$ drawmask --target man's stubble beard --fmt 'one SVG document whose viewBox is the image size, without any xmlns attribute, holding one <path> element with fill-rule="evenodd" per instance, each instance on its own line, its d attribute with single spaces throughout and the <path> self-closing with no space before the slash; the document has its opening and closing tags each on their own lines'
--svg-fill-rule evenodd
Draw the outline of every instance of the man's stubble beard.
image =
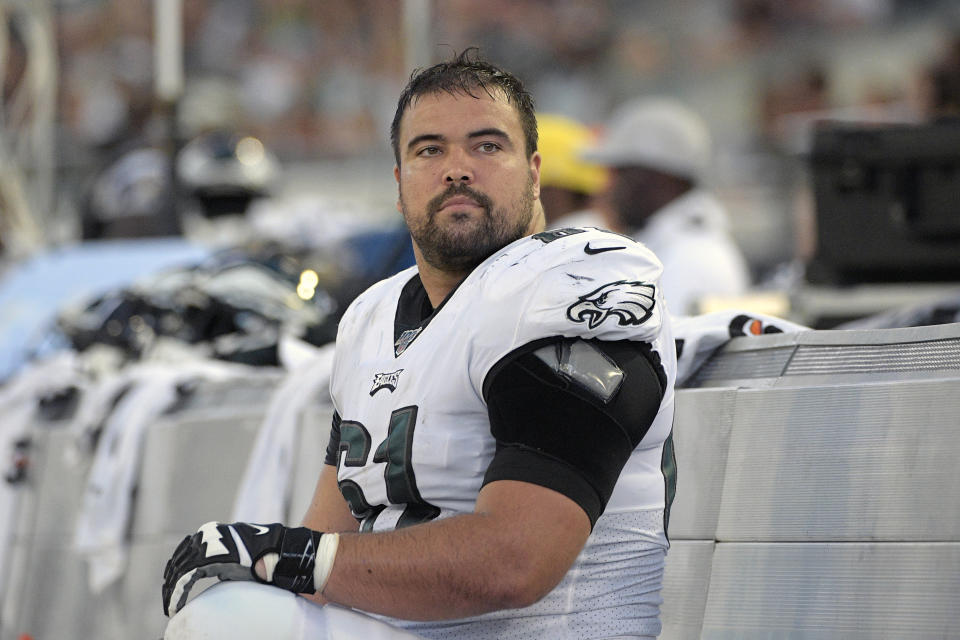
<svg viewBox="0 0 960 640">
<path fill-rule="evenodd" d="M 401 190 L 400 198 L 403 214 L 411 234 L 424 260 L 434 268 L 451 273 L 468 273 L 495 252 L 527 234 L 534 212 L 533 181 L 531 176 L 522 194 L 509 205 L 510 209 L 495 206 L 488 196 L 464 184 L 451 185 L 441 194 L 427 203 L 425 219 L 413 226 Z M 444 201 L 459 194 L 475 199 L 484 212 L 478 219 L 463 223 L 451 221 L 442 226 L 437 224 L 437 215 Z M 511 218 L 510 210 L 519 211 L 521 215 Z"/>
</svg>

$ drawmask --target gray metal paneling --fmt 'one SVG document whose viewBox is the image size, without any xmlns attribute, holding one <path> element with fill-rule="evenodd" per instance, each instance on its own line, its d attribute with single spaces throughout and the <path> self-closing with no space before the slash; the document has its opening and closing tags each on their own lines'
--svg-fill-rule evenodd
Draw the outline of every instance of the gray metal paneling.
<svg viewBox="0 0 960 640">
<path fill-rule="evenodd" d="M 20 576 L 17 598 L 4 613 L 1 640 L 16 640 L 27 634 L 37 640 L 77 639 L 118 640 L 140 639 L 153 640 L 161 637 L 166 619 L 162 612 L 160 593 L 162 570 L 168 557 L 182 536 L 170 536 L 145 542 L 134 542 L 130 550 L 128 568 L 122 580 L 98 594 L 91 593 L 88 586 L 86 561 L 73 552 L 69 545 L 55 544 L 18 544 L 14 549 L 29 567 Z M 22 597 L 27 594 L 42 594 L 42 597 Z"/>
<path fill-rule="evenodd" d="M 31 543 L 14 544 L 14 553 L 23 555 L 26 559 L 27 568 L 16 585 L 11 585 L 23 596 L 16 599 L 14 618 L 3 622 L 3 640 L 18 640 L 24 633 L 37 640 L 93 638 L 99 640 L 124 640 L 130 636 L 125 633 L 124 622 L 128 613 L 124 613 L 119 584 L 115 584 L 98 594 L 92 593 L 88 588 L 86 563 L 68 544 L 43 542 Z"/>
<path fill-rule="evenodd" d="M 25 586 L 30 577 L 33 570 L 30 557 L 32 546 L 29 540 L 17 540 L 11 542 L 7 550 L 7 556 L 4 597 L 0 611 L 0 640 L 19 640 L 21 634 L 17 631 L 24 602 L 36 598 L 34 592 L 26 591 Z"/>
<path fill-rule="evenodd" d="M 800 375 L 823 374 L 831 375 L 854 374 L 897 373 L 924 371 L 960 371 L 960 339 L 947 339 L 903 344 L 823 346 L 815 345 L 800 345 L 783 375 Z"/>
<path fill-rule="evenodd" d="M 109 640 L 142 636 L 146 621 L 160 616 L 159 590 L 162 567 L 177 541 L 205 520 L 228 517 L 236 488 L 272 385 L 269 375 L 262 380 L 240 380 L 237 385 L 201 383 L 185 403 L 147 429 L 138 499 L 134 501 L 131 517 L 133 541 L 125 578 L 98 594 L 89 592 L 86 560 L 73 550 L 73 538 L 94 451 L 76 448 L 73 435 L 44 423 L 32 430 L 31 466 L 21 494 L 14 537 L 13 553 L 2 614 L 2 640 L 14 640 L 26 632 L 37 638 L 95 638 Z M 155 546 L 159 532 L 170 533 L 161 551 L 156 548 L 145 558 L 138 539 L 147 535 Z"/>
<path fill-rule="evenodd" d="M 960 543 L 834 543 L 776 544 L 718 543 L 714 551 L 710 588 L 705 611 L 702 637 L 709 640 L 779 638 L 822 640 L 848 639 L 956 638 L 960 624 Z"/>
<path fill-rule="evenodd" d="M 774 379 L 781 376 L 794 352 L 795 345 L 764 348 L 762 343 L 750 350 L 720 351 L 707 360 L 692 377 L 687 386 L 692 387 L 706 387 L 729 386 L 744 381 L 751 381 L 751 386 L 756 386 L 760 379 Z M 733 340 L 758 340 L 763 337 L 750 337 Z"/>
<path fill-rule="evenodd" d="M 146 435 L 138 498 L 135 502 L 133 521 L 133 536 L 165 534 L 184 534 L 211 520 L 230 521 L 233 504 L 257 431 L 263 419 L 264 401 L 254 408 L 241 406 L 238 410 L 220 410 L 216 418 L 207 412 L 190 412 L 168 416 L 149 427 Z"/>
<path fill-rule="evenodd" d="M 667 556 L 662 589 L 663 604 L 661 608 L 662 631 L 659 640 L 695 640 L 700 637 L 709 586 L 714 544 L 714 540 L 696 541 L 679 541 L 673 540 Z"/>
<path fill-rule="evenodd" d="M 824 330 L 733 338 L 705 362 L 685 386 L 693 388 L 732 386 L 750 388 L 765 388 L 773 386 L 799 386 L 957 377 L 960 372 L 960 323 L 935 326 L 865 330 Z"/>
<path fill-rule="evenodd" d="M 960 509 L 956 509 L 956 496 L 960 495 L 960 440 L 957 436 L 960 411 L 960 380 L 949 380 L 739 391 L 716 538 L 722 541 L 779 541 L 898 540 L 957 541 L 960 530 Z"/>
<path fill-rule="evenodd" d="M 163 613 L 160 593 L 162 582 L 163 569 L 168 559 L 184 535 L 134 540 L 130 550 L 128 569 L 121 586 L 121 597 L 125 614 L 124 625 L 126 629 L 125 639 L 150 640 L 159 640 L 162 636 L 167 620 Z M 193 596 L 199 593 L 213 583 L 213 579 L 206 579 L 197 583 Z"/>
<path fill-rule="evenodd" d="M 674 430 L 675 451 L 677 462 L 677 493 L 670 513 L 669 534 L 672 540 L 690 539 L 699 540 L 711 540 L 715 537 L 736 398 L 736 389 L 686 389 L 677 391 Z"/>
<path fill-rule="evenodd" d="M 228 407 L 238 410 L 242 407 L 257 407 L 263 405 L 283 378 L 281 370 L 265 369 L 246 377 L 231 378 L 225 381 L 199 380 L 189 385 L 190 392 L 182 397 L 174 412 L 181 414 L 206 411 L 215 411 Z"/>
<path fill-rule="evenodd" d="M 93 452 L 76 456 L 71 435 L 44 422 L 31 432 L 30 464 L 27 477 L 18 487 L 20 493 L 8 555 L 8 569 L 0 627 L 2 640 L 15 640 L 31 630 L 56 629 L 58 633 L 34 634 L 34 638 L 87 637 L 120 638 L 107 629 L 98 636 L 99 623 L 88 609 L 92 598 L 87 589 L 85 563 L 72 552 L 72 540 Z M 106 596 L 98 600 L 104 608 L 103 616 L 109 617 L 117 614 Z M 56 597 L 66 600 L 57 612 L 47 611 Z M 78 636 L 72 628 L 63 625 L 72 625 L 80 629 Z"/>
<path fill-rule="evenodd" d="M 76 450 L 72 436 L 65 431 L 51 430 L 46 425 L 32 431 L 31 437 L 30 464 L 26 481 L 17 487 L 22 491 L 14 537 L 19 539 L 71 540 L 85 489 L 87 476 L 93 460 L 93 452 Z"/>
</svg>

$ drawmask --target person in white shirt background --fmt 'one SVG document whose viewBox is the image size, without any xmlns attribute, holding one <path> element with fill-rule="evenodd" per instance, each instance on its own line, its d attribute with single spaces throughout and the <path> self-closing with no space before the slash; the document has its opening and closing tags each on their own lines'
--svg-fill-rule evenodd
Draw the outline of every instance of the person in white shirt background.
<svg viewBox="0 0 960 640">
<path fill-rule="evenodd" d="M 699 312 L 697 301 L 707 295 L 734 296 L 744 293 L 751 283 L 746 261 L 730 233 L 726 211 L 721 203 L 705 186 L 711 163 L 712 147 L 710 132 L 700 116 L 678 101 L 662 97 L 651 97 L 627 103 L 615 112 L 597 143 L 581 153 L 583 159 L 610 168 L 610 178 L 607 189 L 602 195 L 605 227 L 632 237 L 652 249 L 664 264 L 664 288 L 671 313 L 688 314 Z"/>
</svg>

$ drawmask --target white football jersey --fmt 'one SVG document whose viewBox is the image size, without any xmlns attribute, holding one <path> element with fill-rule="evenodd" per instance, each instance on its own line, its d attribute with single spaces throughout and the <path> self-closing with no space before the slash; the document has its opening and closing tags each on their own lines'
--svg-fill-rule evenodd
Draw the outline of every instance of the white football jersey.
<svg viewBox="0 0 960 640">
<path fill-rule="evenodd" d="M 676 357 L 670 322 L 659 286 L 662 267 L 650 250 L 624 236 L 590 228 L 550 231 L 515 241 L 483 262 L 423 322 L 409 320 L 409 309 L 426 301 L 415 266 L 375 285 L 355 300 L 340 323 L 331 387 L 333 403 L 340 417 L 339 486 L 365 530 L 382 530 L 472 511 L 495 448 L 483 392 L 488 373 L 505 356 L 528 343 L 555 336 L 648 342 L 659 356 L 668 381 L 657 416 L 624 467 L 614 490 L 585 547 L 565 579 L 546 598 L 526 609 L 502 611 L 455 622 L 400 623 L 427 637 L 485 638 L 630 636 L 658 634 L 659 588 L 667 542 L 663 526 L 672 471 L 669 438 L 672 426 Z M 586 424 L 583 439 L 592 437 Z"/>
</svg>

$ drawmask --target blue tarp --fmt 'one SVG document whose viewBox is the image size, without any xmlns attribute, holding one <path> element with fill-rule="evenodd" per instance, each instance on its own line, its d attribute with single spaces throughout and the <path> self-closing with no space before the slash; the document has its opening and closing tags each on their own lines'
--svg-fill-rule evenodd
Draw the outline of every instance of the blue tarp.
<svg viewBox="0 0 960 640">
<path fill-rule="evenodd" d="M 86 242 L 81 244 L 49 250 L 11 267 L 0 280 L 0 383 L 18 369 L 49 333 L 59 310 L 101 293 L 131 284 L 140 278 L 171 268 L 195 264 L 203 260 L 211 251 L 180 238 L 161 238 L 157 239 L 132 239 Z"/>
</svg>

